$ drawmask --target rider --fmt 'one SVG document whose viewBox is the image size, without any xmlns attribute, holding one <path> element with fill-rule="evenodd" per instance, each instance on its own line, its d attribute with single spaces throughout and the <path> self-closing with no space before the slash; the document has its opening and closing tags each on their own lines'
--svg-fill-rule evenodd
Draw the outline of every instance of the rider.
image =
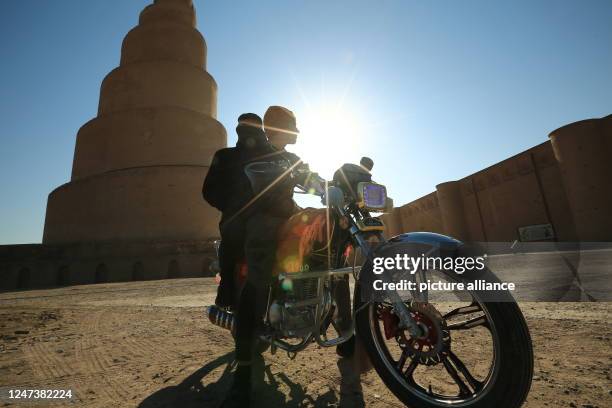
<svg viewBox="0 0 612 408">
<path fill-rule="evenodd" d="M 250 199 L 244 204 L 241 199 L 242 208 L 228 218 L 224 212 L 224 219 L 228 220 L 222 223 L 222 237 L 233 242 L 242 242 L 248 270 L 247 280 L 241 293 L 236 313 L 235 340 L 237 366 L 231 390 L 223 404 L 224 407 L 248 407 L 251 384 L 251 367 L 255 337 L 266 311 L 269 285 L 275 260 L 277 233 L 280 226 L 299 209 L 292 198 L 293 186 L 282 178 L 262 196 L 248 188 Z M 250 157 L 248 162 L 259 161 L 283 162 L 296 167 L 302 164 L 298 156 L 284 150 L 285 145 L 295 143 L 298 131 L 294 114 L 288 109 L 278 106 L 271 106 L 266 112 L 263 123 L 269 144 L 256 159 Z M 246 162 L 237 163 L 243 173 Z M 232 189 L 241 198 L 244 193 Z M 232 193 L 228 197 L 229 202 L 233 200 Z"/>
<path fill-rule="evenodd" d="M 361 158 L 359 165 L 351 163 L 345 163 L 334 173 L 333 180 L 340 185 L 340 186 L 353 194 L 355 193 L 353 190 L 358 182 L 367 182 L 371 181 L 371 173 L 374 163 L 372 159 L 365 156 Z"/>
<path fill-rule="evenodd" d="M 273 148 L 268 142 L 264 133 L 262 119 L 257 115 L 250 112 L 240 115 L 236 129 L 238 140 L 235 147 L 222 149 L 216 152 L 204 182 L 202 191 L 204 199 L 223 213 L 219 224 L 220 234 L 222 239 L 219 251 L 219 256 L 221 271 L 221 280 L 215 302 L 217 306 L 226 307 L 234 305 L 234 267 L 237 261 L 242 255 L 244 247 L 244 233 L 240 233 L 245 227 L 246 220 L 250 214 L 255 213 L 255 206 L 242 210 L 253 197 L 249 182 L 244 172 L 245 165 L 273 152 Z"/>
<path fill-rule="evenodd" d="M 365 156 L 360 159 L 360 166 L 369 172 L 371 172 L 373 168 L 374 164 L 373 160 L 370 158 Z"/>
<path fill-rule="evenodd" d="M 295 154 L 284 150 L 287 145 L 296 143 L 299 131 L 296 125 L 296 118 L 292 111 L 282 106 L 270 106 L 265 113 L 263 123 L 266 136 L 269 142 L 276 150 L 277 157 L 287 161 L 292 165 L 300 165 L 307 169 L 307 165 L 303 164 L 300 158 Z M 300 209 L 293 199 L 293 186 L 281 190 L 276 212 L 280 215 L 287 218 L 299 211 Z"/>
</svg>

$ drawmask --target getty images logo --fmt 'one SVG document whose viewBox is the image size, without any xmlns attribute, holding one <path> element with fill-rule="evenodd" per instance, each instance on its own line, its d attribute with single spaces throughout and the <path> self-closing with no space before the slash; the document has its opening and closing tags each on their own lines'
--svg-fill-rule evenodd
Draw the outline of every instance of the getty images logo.
<svg viewBox="0 0 612 408">
<path fill-rule="evenodd" d="M 487 255 L 485 254 L 479 257 L 444 257 L 426 256 L 422 253 L 421 256 L 413 257 L 406 254 L 397 254 L 393 257 L 377 257 L 373 259 L 373 272 L 376 274 L 381 274 L 386 270 L 397 270 L 408 271 L 412 274 L 415 274 L 417 270 L 429 270 L 452 271 L 458 274 L 462 274 L 467 271 L 475 270 L 482 271 L 485 267 L 485 262 Z"/>
</svg>

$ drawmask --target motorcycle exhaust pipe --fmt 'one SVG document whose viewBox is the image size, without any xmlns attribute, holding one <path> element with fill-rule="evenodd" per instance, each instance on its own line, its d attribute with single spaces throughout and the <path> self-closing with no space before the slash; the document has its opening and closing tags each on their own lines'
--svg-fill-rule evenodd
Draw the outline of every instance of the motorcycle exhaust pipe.
<svg viewBox="0 0 612 408">
<path fill-rule="evenodd" d="M 235 326 L 235 315 L 220 308 L 214 305 L 211 305 L 206 308 L 204 313 L 208 318 L 210 322 L 218 326 L 231 331 L 233 334 Z"/>
</svg>

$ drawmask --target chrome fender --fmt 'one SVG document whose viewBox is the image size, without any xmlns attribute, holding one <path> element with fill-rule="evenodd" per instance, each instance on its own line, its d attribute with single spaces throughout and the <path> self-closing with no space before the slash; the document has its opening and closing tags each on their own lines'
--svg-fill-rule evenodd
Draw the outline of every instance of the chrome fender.
<svg viewBox="0 0 612 408">
<path fill-rule="evenodd" d="M 430 232 L 412 232 L 408 233 L 404 233 L 393 237 L 387 241 L 382 245 L 388 244 L 403 243 L 420 244 L 436 246 L 444 250 L 455 250 L 463 246 L 463 242 L 452 237 L 441 234 Z"/>
</svg>

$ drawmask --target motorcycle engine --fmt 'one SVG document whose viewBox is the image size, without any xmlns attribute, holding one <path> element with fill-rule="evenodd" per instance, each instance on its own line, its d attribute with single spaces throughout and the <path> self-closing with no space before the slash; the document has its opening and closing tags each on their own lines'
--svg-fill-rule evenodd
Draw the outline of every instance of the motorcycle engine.
<svg viewBox="0 0 612 408">
<path fill-rule="evenodd" d="M 317 304 L 321 305 L 320 311 L 327 310 L 325 300 L 330 297 L 325 295 L 328 291 L 326 286 L 320 297 L 317 296 L 318 278 L 310 278 L 306 279 L 296 279 L 292 281 L 286 278 L 281 284 L 278 299 L 274 300 L 269 309 L 269 321 L 272 327 L 279 331 L 285 337 L 303 337 L 314 331 L 316 308 Z"/>
<path fill-rule="evenodd" d="M 310 333 L 315 322 L 314 316 L 315 314 L 315 307 L 311 305 L 297 307 L 290 303 L 274 301 L 270 307 L 269 314 L 269 320 L 271 325 L 277 330 L 281 332 L 284 337 L 302 337 Z"/>
</svg>

